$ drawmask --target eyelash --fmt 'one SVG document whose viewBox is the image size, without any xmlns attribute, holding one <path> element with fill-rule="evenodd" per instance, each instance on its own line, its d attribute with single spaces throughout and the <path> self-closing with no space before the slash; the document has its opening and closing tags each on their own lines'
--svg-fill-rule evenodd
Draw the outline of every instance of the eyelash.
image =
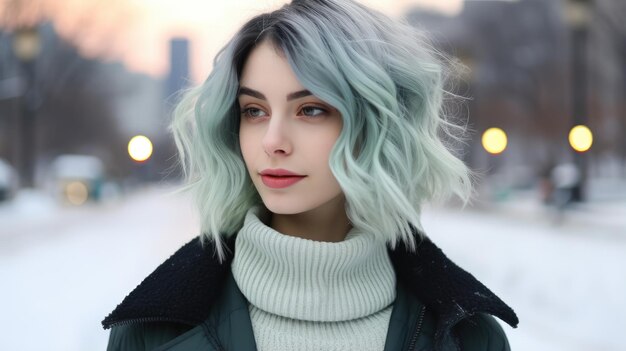
<svg viewBox="0 0 626 351">
<path fill-rule="evenodd" d="M 312 118 L 316 118 L 322 116 L 324 116 L 328 114 L 328 110 L 325 109 L 317 106 L 303 106 L 300 111 L 301 112 L 305 110 L 306 109 L 312 109 L 321 111 L 321 112 L 315 115 L 304 115 L 307 117 Z M 264 117 L 262 116 L 252 116 L 249 114 L 250 110 L 254 110 L 261 111 L 263 110 L 258 108 L 252 107 L 248 108 L 246 108 L 242 110 L 241 115 L 247 118 L 255 118 Z"/>
</svg>

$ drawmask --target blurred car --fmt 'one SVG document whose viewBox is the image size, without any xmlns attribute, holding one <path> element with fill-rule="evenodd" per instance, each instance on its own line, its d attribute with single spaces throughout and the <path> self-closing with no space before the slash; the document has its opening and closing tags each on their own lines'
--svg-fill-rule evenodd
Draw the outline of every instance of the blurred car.
<svg viewBox="0 0 626 351">
<path fill-rule="evenodd" d="M 9 200 L 14 196 L 17 191 L 18 185 L 18 179 L 17 174 L 14 168 L 7 162 L 0 158 L 0 202 Z"/>
<path fill-rule="evenodd" d="M 61 155 L 54 159 L 51 165 L 50 169 L 52 184 L 52 188 L 58 198 L 68 203 L 75 205 L 81 205 L 88 201 L 98 201 L 101 199 L 102 191 L 105 179 L 104 164 L 100 159 L 94 156 L 84 155 Z"/>
</svg>

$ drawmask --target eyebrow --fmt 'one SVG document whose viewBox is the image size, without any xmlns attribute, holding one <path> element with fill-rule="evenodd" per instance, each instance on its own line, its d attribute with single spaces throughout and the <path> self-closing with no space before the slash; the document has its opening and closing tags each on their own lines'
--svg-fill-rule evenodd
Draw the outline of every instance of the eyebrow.
<svg viewBox="0 0 626 351">
<path fill-rule="evenodd" d="M 264 94 L 258 91 L 249 88 L 244 86 L 241 86 L 238 91 L 237 97 L 243 95 L 247 95 L 263 100 L 267 100 Z M 313 95 L 309 90 L 302 90 L 300 91 L 293 92 L 287 95 L 287 101 L 289 101 L 300 98 L 308 96 Z"/>
</svg>

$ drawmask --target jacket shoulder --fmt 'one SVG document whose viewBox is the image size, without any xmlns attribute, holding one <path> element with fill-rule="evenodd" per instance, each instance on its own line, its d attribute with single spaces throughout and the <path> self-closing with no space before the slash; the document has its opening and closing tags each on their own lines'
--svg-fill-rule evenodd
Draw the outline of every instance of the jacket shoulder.
<svg viewBox="0 0 626 351">
<path fill-rule="evenodd" d="M 494 317 L 488 314 L 478 313 L 471 317 L 463 320 L 454 327 L 454 332 L 458 339 L 461 351 L 510 351 L 510 347 L 505 333 L 501 326 Z"/>
<path fill-rule="evenodd" d="M 127 351 L 152 350 L 172 340 L 188 331 L 192 327 L 186 325 L 171 323 L 158 322 L 154 323 L 137 323 L 126 325 L 116 326 L 111 329 L 108 342 L 107 351 Z"/>
</svg>

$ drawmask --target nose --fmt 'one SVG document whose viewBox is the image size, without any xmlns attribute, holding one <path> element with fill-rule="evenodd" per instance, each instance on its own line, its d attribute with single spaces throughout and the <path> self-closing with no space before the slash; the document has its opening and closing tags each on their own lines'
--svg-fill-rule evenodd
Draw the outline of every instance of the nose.
<svg viewBox="0 0 626 351">
<path fill-rule="evenodd" d="M 288 123 L 287 119 L 273 116 L 267 125 L 267 128 L 263 137 L 262 145 L 266 154 L 271 157 L 279 155 L 289 155 L 292 151 L 292 144 L 289 136 Z"/>
</svg>

